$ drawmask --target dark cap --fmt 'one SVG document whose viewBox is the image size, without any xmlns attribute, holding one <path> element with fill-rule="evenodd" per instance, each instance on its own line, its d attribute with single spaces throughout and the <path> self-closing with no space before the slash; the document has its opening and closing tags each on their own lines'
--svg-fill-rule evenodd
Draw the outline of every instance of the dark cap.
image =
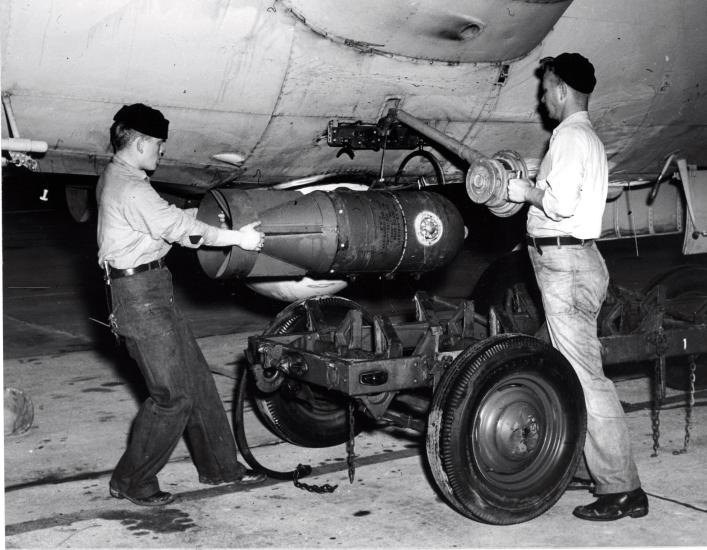
<svg viewBox="0 0 707 550">
<path fill-rule="evenodd" d="M 541 62 L 547 67 L 551 67 L 553 72 L 568 85 L 574 89 L 582 93 L 589 94 L 593 91 L 596 84 L 595 72 L 594 67 L 590 61 L 579 53 L 563 53 L 556 57 L 544 58 Z"/>
<path fill-rule="evenodd" d="M 168 129 L 169 121 L 163 116 L 161 112 L 141 103 L 125 105 L 115 114 L 113 120 L 122 123 L 127 126 L 142 133 L 159 139 L 166 140 L 168 135 Z"/>
</svg>

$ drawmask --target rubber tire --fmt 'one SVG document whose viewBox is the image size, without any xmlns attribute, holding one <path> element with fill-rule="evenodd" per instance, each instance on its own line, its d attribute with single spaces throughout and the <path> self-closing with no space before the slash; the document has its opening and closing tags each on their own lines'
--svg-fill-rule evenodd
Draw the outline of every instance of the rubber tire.
<svg viewBox="0 0 707 550">
<path fill-rule="evenodd" d="M 405 168 L 409 162 L 415 158 L 420 157 L 426 160 L 432 167 L 435 173 L 436 185 L 445 185 L 446 183 L 443 171 L 439 162 L 431 152 L 423 149 L 418 149 L 407 155 L 401 162 L 396 172 L 394 179 L 393 188 L 401 187 L 399 181 Z M 435 184 L 428 184 L 423 177 L 418 178 L 418 188 L 427 187 Z M 413 187 L 412 185 L 404 186 L 405 187 Z"/>
<path fill-rule="evenodd" d="M 274 393 L 253 392 L 255 405 L 261 419 L 268 429 L 284 440 L 295 445 L 312 448 L 323 448 L 342 444 L 349 440 L 348 399 L 340 393 L 311 386 L 307 387 L 295 380 L 286 379 Z M 288 305 L 264 331 L 263 336 L 281 335 L 306 331 L 306 316 L 304 306 L 307 299 Z M 335 296 L 322 296 L 310 299 L 318 301 L 323 314 L 335 327 L 348 310 L 354 308 L 363 309 L 351 300 Z M 306 400 L 295 397 L 296 389 L 300 387 L 310 395 Z M 362 422 L 356 414 L 354 429 L 356 434 L 360 433 Z M 371 319 L 364 311 L 364 320 Z"/>
<path fill-rule="evenodd" d="M 430 411 L 426 444 L 429 465 L 438 489 L 453 508 L 465 516 L 484 523 L 503 525 L 525 522 L 542 514 L 554 505 L 566 489 L 582 455 L 586 432 L 586 410 L 581 385 L 572 367 L 560 353 L 546 343 L 526 335 L 503 334 L 482 341 L 461 353 L 443 375 L 434 395 Z M 532 422 L 525 425 L 527 452 L 509 436 L 518 432 L 509 429 L 509 422 L 534 414 L 540 437 L 532 439 Z"/>
<path fill-rule="evenodd" d="M 644 295 L 660 284 L 664 286 L 666 291 L 666 298 L 675 298 L 687 294 L 694 294 L 701 297 L 707 297 L 707 267 L 691 265 L 682 265 L 668 271 L 654 278 L 645 288 Z"/>
</svg>

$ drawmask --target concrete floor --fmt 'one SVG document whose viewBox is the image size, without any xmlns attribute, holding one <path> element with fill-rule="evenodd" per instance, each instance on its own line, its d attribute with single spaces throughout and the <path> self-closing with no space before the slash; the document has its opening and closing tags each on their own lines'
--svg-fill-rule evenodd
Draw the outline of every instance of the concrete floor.
<svg viewBox="0 0 707 550">
<path fill-rule="evenodd" d="M 4 196 L 3 273 L 4 385 L 23 389 L 33 400 L 36 418 L 29 432 L 5 438 L 5 545 L 10 548 L 328 547 L 566 547 L 707 546 L 707 497 L 706 480 L 707 447 L 705 395 L 699 392 L 687 454 L 672 454 L 683 446 L 685 425 L 684 393 L 669 388 L 669 403 L 661 413 L 661 448 L 657 457 L 652 457 L 649 379 L 640 370 L 616 373 L 616 386 L 627 409 L 635 457 L 652 510 L 646 518 L 602 524 L 581 521 L 570 515 L 573 507 L 593 500 L 588 492 L 567 492 L 549 512 L 527 523 L 506 527 L 489 526 L 466 519 L 440 500 L 425 469 L 424 440 L 413 432 L 385 429 L 356 437 L 357 469 L 354 484 L 348 484 L 344 446 L 322 449 L 303 449 L 281 442 L 264 429 L 249 411 L 246 415 L 246 431 L 259 461 L 278 470 L 309 463 L 315 470 L 307 482 L 338 484 L 334 494 L 318 494 L 297 489 L 292 483 L 272 480 L 253 488 L 201 486 L 182 442 L 160 476 L 162 488 L 179 494 L 175 503 L 161 509 L 145 509 L 108 497 L 107 486 L 111 470 L 122 451 L 130 423 L 145 393 L 133 362 L 115 350 L 105 330 L 89 318 L 103 319 L 104 311 L 100 274 L 94 266 L 95 247 L 92 227 L 71 225 L 51 204 L 27 207 Z M 169 258 L 175 276 L 177 297 L 196 331 L 228 411 L 233 403 L 234 374 L 240 365 L 247 335 L 259 332 L 282 306 L 249 294 L 241 287 L 205 281 L 189 256 L 177 254 Z M 607 243 L 601 247 L 615 282 L 637 290 L 656 274 L 681 261 L 678 237 L 664 237 L 640 242 L 641 254 L 636 257 L 633 243 Z M 421 281 L 427 288 L 468 292 L 484 266 L 485 256 L 466 251 L 449 273 Z M 381 281 L 350 293 L 372 310 L 404 312 L 412 287 Z M 705 265 L 705 257 L 688 259 Z"/>
<path fill-rule="evenodd" d="M 354 484 L 348 484 L 344 445 L 325 449 L 304 449 L 282 443 L 264 430 L 251 413 L 246 415 L 246 431 L 259 461 L 276 469 L 289 469 L 300 463 L 313 465 L 315 474 L 305 482 L 338 484 L 334 494 L 317 494 L 298 489 L 290 482 L 272 480 L 249 490 L 227 485 L 216 487 L 200 485 L 184 444 L 180 444 L 160 478 L 163 489 L 179 493 L 178 500 L 163 509 L 146 509 L 108 497 L 107 486 L 111 470 L 120 455 L 128 427 L 139 402 L 139 394 L 125 378 L 130 365 L 119 365 L 93 350 L 56 355 L 5 360 L 5 383 L 22 387 L 32 396 L 36 409 L 35 423 L 27 433 L 5 439 L 5 543 L 8 548 L 181 547 L 435 547 L 487 547 L 674 546 L 707 544 L 705 476 L 707 457 L 707 411 L 703 405 L 695 408 L 689 452 L 676 456 L 671 453 L 683 446 L 685 410 L 679 406 L 661 412 L 661 447 L 658 457 L 652 458 L 650 409 L 641 403 L 650 399 L 646 378 L 618 381 L 621 399 L 639 407 L 628 415 L 635 456 L 652 511 L 647 518 L 603 524 L 580 521 L 570 514 L 575 506 L 591 501 L 589 492 L 567 492 L 549 512 L 531 522 L 509 527 L 487 526 L 462 517 L 439 499 L 424 468 L 424 441 L 412 432 L 389 430 L 363 434 L 356 439 L 358 466 Z M 244 335 L 225 335 L 199 339 L 208 359 L 217 371 L 229 372 L 245 342 Z M 229 409 L 233 399 L 233 378 L 215 375 L 223 399 Z"/>
</svg>

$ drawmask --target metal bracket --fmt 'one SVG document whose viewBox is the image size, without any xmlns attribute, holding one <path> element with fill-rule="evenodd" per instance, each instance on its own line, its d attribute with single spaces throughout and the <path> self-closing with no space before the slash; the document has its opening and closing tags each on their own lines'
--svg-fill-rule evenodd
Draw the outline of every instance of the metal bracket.
<svg viewBox="0 0 707 550">
<path fill-rule="evenodd" d="M 390 404 L 397 392 L 383 392 L 378 394 L 364 395 L 357 396 L 357 399 L 362 403 L 373 418 L 378 419 L 386 412 Z"/>
<path fill-rule="evenodd" d="M 385 145 L 385 149 L 412 150 L 424 145 L 424 140 L 413 130 L 398 122 L 391 123 L 383 117 L 379 123 L 375 124 L 358 121 L 349 123 L 333 120 L 329 121 L 327 131 L 327 144 L 331 147 L 341 147 L 342 151 L 351 157 L 354 150 L 367 150 L 378 151 Z"/>
</svg>

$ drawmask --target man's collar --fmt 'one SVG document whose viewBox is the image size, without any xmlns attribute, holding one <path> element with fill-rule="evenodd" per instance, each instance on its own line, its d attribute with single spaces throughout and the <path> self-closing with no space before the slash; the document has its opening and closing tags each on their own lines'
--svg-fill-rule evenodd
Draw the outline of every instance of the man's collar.
<svg viewBox="0 0 707 550">
<path fill-rule="evenodd" d="M 111 162 L 117 165 L 138 177 L 149 181 L 149 178 L 144 170 L 139 169 L 128 162 L 118 154 L 116 154 L 112 157 Z"/>
<path fill-rule="evenodd" d="M 564 126 L 573 122 L 580 121 L 589 121 L 588 111 L 584 110 L 585 111 L 578 111 L 570 115 L 561 121 L 558 125 L 553 131 L 553 135 L 557 131 Z"/>
</svg>

